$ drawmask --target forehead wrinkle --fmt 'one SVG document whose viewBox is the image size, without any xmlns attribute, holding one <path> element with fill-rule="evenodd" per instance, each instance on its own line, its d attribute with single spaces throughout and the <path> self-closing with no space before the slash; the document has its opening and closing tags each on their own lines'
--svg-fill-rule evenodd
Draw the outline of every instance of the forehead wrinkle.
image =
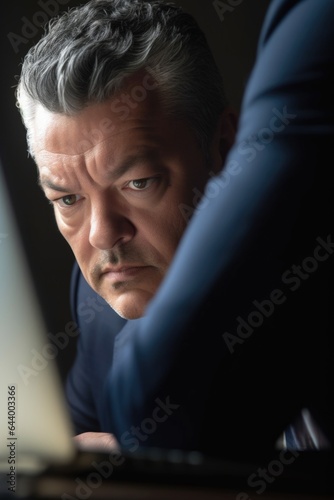
<svg viewBox="0 0 334 500">
<path fill-rule="evenodd" d="M 35 149 L 34 153 L 36 157 L 38 155 L 45 156 L 45 155 L 49 156 L 50 155 L 58 157 L 70 157 L 74 158 L 83 156 L 91 154 L 94 149 L 100 146 L 102 146 L 113 137 L 122 133 L 122 131 L 118 131 L 94 143 L 93 144 L 91 139 L 88 134 L 81 139 L 76 142 L 78 146 L 86 144 L 91 143 L 91 146 L 84 150 L 83 149 L 79 151 L 75 151 L 75 146 L 71 146 L 71 148 L 67 148 L 65 152 L 56 151 L 51 148 L 45 149 L 47 148 Z"/>
<path fill-rule="evenodd" d="M 46 158 L 40 157 L 37 162 L 38 170 L 38 182 L 41 187 L 51 187 L 52 184 L 59 187 L 64 186 L 66 191 L 65 184 L 69 179 L 72 184 L 78 183 L 77 175 L 72 176 L 77 170 L 81 171 L 85 169 L 85 162 L 82 163 L 78 154 L 75 159 L 70 156 L 70 162 L 66 161 L 67 155 L 50 153 L 46 150 Z"/>
<path fill-rule="evenodd" d="M 42 149 L 38 151 L 37 150 L 36 154 L 45 155 L 50 155 L 60 157 L 79 157 L 85 154 L 85 152 L 76 153 L 70 152 L 63 153 L 45 149 Z M 90 147 L 88 151 L 89 151 L 95 147 L 93 145 L 91 149 Z"/>
<path fill-rule="evenodd" d="M 120 135 L 127 134 L 136 130 L 151 130 L 155 135 L 156 131 L 154 127 L 153 129 L 153 124 L 156 120 L 146 118 L 142 120 L 134 119 L 126 121 L 135 121 L 133 122 L 143 121 L 143 123 L 136 123 L 133 125 L 128 124 L 129 126 L 125 129 L 118 129 L 114 130 L 106 136 L 98 139 L 94 138 L 94 133 L 96 130 L 93 126 L 91 131 L 88 130 L 85 135 L 81 139 L 77 141 L 77 146 L 81 146 L 81 150 L 75 151 L 75 146 L 71 147 L 65 152 L 60 152 L 54 151 L 50 149 L 42 149 L 36 152 L 44 153 L 43 152 L 59 156 L 66 156 L 75 157 L 85 155 L 89 155 L 93 153 L 96 148 L 105 148 L 105 144 L 116 137 Z M 84 145 L 88 145 L 90 142 L 91 146 L 84 149 L 83 148 Z M 152 124 L 146 124 L 150 120 Z M 100 130 L 97 128 L 98 132 Z"/>
<path fill-rule="evenodd" d="M 108 149 L 106 145 L 109 141 L 118 136 L 123 134 L 127 134 L 132 131 L 139 130 L 149 130 L 151 137 L 153 133 L 155 143 L 157 133 L 157 129 L 154 123 L 158 120 L 154 117 L 149 117 L 145 116 L 145 118 L 138 117 L 126 120 L 127 127 L 123 129 L 116 128 L 109 132 L 107 136 L 98 128 L 92 126 L 92 131 L 86 130 L 86 133 L 82 133 L 82 137 L 73 144 L 64 144 L 65 150 L 63 151 L 56 150 L 57 146 L 54 144 L 47 148 L 42 146 L 40 149 L 35 149 L 35 157 L 47 155 L 47 156 L 52 155 L 59 158 L 63 156 L 75 159 L 82 156 L 89 156 L 94 153 L 95 150 L 100 148 L 103 150 Z M 98 138 L 94 137 L 96 130 L 102 135 Z"/>
<path fill-rule="evenodd" d="M 107 168 L 106 175 L 110 180 L 114 181 L 128 173 L 133 169 L 141 165 L 146 165 L 150 162 L 159 162 L 159 149 L 157 148 L 155 149 L 143 147 L 138 150 L 138 153 L 133 153 L 128 155 L 122 160 L 120 164 L 112 168 L 110 160 L 115 161 L 114 158 L 109 156 L 106 163 Z"/>
<path fill-rule="evenodd" d="M 132 152 L 122 155 L 122 148 L 118 148 L 116 144 L 114 148 L 108 147 L 108 141 L 110 137 L 105 138 L 84 152 L 74 154 L 55 152 L 46 149 L 40 150 L 38 163 L 41 165 L 40 174 L 43 169 L 43 159 L 47 160 L 45 167 L 48 171 L 49 175 L 41 176 L 40 185 L 47 186 L 43 179 L 61 187 L 64 183 L 64 173 L 72 176 L 76 169 L 84 174 L 85 179 L 91 184 L 103 185 L 105 181 L 115 181 L 136 167 L 141 164 L 146 164 L 159 161 L 160 148 L 157 143 L 156 136 L 156 130 L 151 137 L 146 139 L 143 144 L 137 146 Z M 76 178 L 76 183 L 81 180 Z M 69 179 L 73 182 L 73 178 Z"/>
</svg>

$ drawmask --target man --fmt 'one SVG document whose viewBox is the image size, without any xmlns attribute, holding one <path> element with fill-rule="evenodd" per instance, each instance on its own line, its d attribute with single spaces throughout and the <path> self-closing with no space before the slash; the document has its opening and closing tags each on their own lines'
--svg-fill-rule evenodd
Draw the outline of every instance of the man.
<svg viewBox="0 0 334 500">
<path fill-rule="evenodd" d="M 222 80 L 204 36 L 193 19 L 179 8 L 160 1 L 127 1 L 96 0 L 64 14 L 26 57 L 18 90 L 19 103 L 28 132 L 29 149 L 38 166 L 40 184 L 54 208 L 59 229 L 70 245 L 81 270 L 75 267 L 72 280 L 74 314 L 81 329 L 78 354 L 68 382 L 67 392 L 76 432 L 101 431 L 102 391 L 112 360 L 114 337 L 127 321 L 141 317 L 164 277 L 180 239 L 208 179 L 221 169 L 235 136 L 235 114 L 227 107 Z"/>
<path fill-rule="evenodd" d="M 333 438 L 333 419 L 330 410 L 331 379 L 330 308 L 332 293 L 332 186 L 327 158 L 331 151 L 334 128 L 332 99 L 334 47 L 331 22 L 334 7 L 324 2 L 321 10 L 316 0 L 274 0 L 263 28 L 259 46 L 259 55 L 245 94 L 238 134 L 220 175 L 209 180 L 201 202 L 180 240 L 172 264 L 154 292 L 145 289 L 149 298 L 142 316 L 133 305 L 138 292 L 123 290 L 121 281 L 111 280 L 112 288 L 121 288 L 122 294 L 116 301 L 119 312 L 133 315 L 115 341 L 113 359 L 101 395 L 101 428 L 115 435 L 121 446 L 131 451 L 147 446 L 201 450 L 207 454 L 240 456 L 260 453 L 262 457 L 271 454 L 281 433 L 294 418 L 301 414 L 304 423 L 318 422 L 324 434 L 313 439 L 312 446 L 331 443 Z M 88 122 L 91 129 L 101 122 L 101 107 L 86 107 L 80 116 L 85 119 L 77 124 L 73 118 L 59 116 L 59 109 L 54 104 L 50 111 L 37 111 L 33 127 L 26 116 L 31 144 L 39 144 L 34 154 L 41 174 L 53 175 L 52 186 L 59 188 L 63 177 L 74 182 L 62 193 L 61 213 L 74 216 L 57 216 L 58 224 L 72 246 L 79 262 L 84 252 L 93 272 L 81 265 L 84 275 L 99 293 L 107 293 L 106 277 L 121 255 L 109 252 L 108 264 L 83 251 L 81 238 L 87 234 L 87 220 L 106 220 L 108 196 L 102 197 L 94 213 L 92 186 L 103 192 L 106 183 L 91 148 L 73 151 L 73 140 L 81 141 Z M 119 214 L 125 203 L 117 190 L 113 219 L 117 230 L 105 239 L 106 223 L 90 233 L 94 242 L 131 242 L 135 233 L 128 224 L 130 208 L 122 222 Z M 223 127 L 217 126 L 211 136 L 211 156 L 215 172 L 224 156 L 217 148 Z M 141 174 L 126 179 L 125 186 L 139 189 L 157 175 Z M 85 179 L 85 192 L 80 186 L 83 152 L 90 177 Z M 69 125 L 74 126 L 75 135 L 59 137 L 58 131 Z M 131 115 L 130 126 L 123 131 L 131 135 L 139 117 Z M 55 49 L 62 70 L 72 65 Z M 42 106 L 50 106 L 56 91 L 54 87 Z M 177 203 L 191 204 L 190 197 L 177 197 Z M 182 133 L 176 122 L 169 123 L 177 134 Z M 39 57 L 35 73 L 43 74 Z M 153 129 L 159 131 L 161 123 L 156 118 Z M 72 223 L 74 217 L 82 221 L 78 228 Z M 113 159 L 118 157 L 118 147 L 110 153 Z M 158 208 L 167 207 L 158 196 Z M 72 170 L 68 163 L 69 156 L 76 168 Z M 84 32 L 72 28 L 75 37 Z M 187 72 L 189 66 L 183 61 L 182 70 Z M 96 37 L 96 24 L 89 22 Z M 92 73 L 85 65 L 86 79 Z M 204 186 L 206 178 L 195 178 Z M 93 134 L 101 139 L 103 145 L 105 135 Z M 101 164 L 109 164 L 101 154 Z"/>
</svg>

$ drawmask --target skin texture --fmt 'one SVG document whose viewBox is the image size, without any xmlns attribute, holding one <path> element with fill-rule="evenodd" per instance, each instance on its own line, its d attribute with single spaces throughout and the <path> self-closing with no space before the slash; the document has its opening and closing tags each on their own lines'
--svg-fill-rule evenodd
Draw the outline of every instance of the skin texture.
<svg viewBox="0 0 334 500">
<path fill-rule="evenodd" d="M 113 435 L 106 433 L 102 433 L 86 432 L 73 437 L 73 439 L 79 450 L 86 450 L 90 451 L 93 450 L 99 452 L 103 452 L 120 451 L 120 449 L 117 441 Z"/>
<path fill-rule="evenodd" d="M 186 122 L 165 116 L 155 91 L 151 91 L 143 102 L 132 103 L 125 114 L 120 112 L 115 103 L 120 101 L 118 95 L 101 104 L 92 104 L 75 116 L 55 114 L 38 105 L 33 130 L 34 155 L 38 167 L 41 185 L 47 197 L 53 204 L 57 223 L 60 231 L 71 247 L 84 276 L 93 289 L 104 298 L 119 315 L 128 319 L 136 319 L 144 314 L 146 305 L 154 295 L 169 266 L 188 221 L 180 208 L 182 203 L 194 209 L 195 192 L 202 192 L 211 172 L 219 172 L 223 159 L 221 141 L 223 136 L 225 146 L 232 129 L 230 116 L 224 115 L 225 127 L 220 120 L 212 145 L 212 165 L 208 166 L 191 130 Z"/>
</svg>

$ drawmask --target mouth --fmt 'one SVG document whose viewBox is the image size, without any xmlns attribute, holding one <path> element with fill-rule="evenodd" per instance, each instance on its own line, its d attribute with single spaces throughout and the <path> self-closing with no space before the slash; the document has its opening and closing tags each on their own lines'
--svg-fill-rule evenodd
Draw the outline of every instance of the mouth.
<svg viewBox="0 0 334 500">
<path fill-rule="evenodd" d="M 147 270 L 149 266 L 123 266 L 119 268 L 108 268 L 101 272 L 101 278 L 113 281 L 113 282 L 126 281 L 130 279 L 136 278 L 138 275 Z"/>
</svg>

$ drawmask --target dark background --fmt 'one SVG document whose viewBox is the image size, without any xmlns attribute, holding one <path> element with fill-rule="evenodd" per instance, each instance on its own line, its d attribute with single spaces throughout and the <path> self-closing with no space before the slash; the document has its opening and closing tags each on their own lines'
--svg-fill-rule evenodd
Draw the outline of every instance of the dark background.
<svg viewBox="0 0 334 500">
<path fill-rule="evenodd" d="M 20 65 L 29 47 L 36 43 L 43 32 L 42 25 L 50 19 L 53 11 L 56 13 L 86 2 L 75 0 L 16 0 L 2 4 L 0 24 L 1 76 L 0 80 L 1 116 L 0 151 L 22 238 L 42 308 L 48 333 L 56 334 L 65 331 L 65 327 L 72 320 L 69 303 L 69 286 L 71 269 L 74 259 L 71 250 L 58 231 L 54 219 L 52 209 L 37 184 L 37 176 L 35 164 L 28 156 L 24 129 L 19 113 L 16 108 L 14 91 L 20 69 Z M 241 0 L 238 5 L 236 0 L 225 0 L 220 2 L 221 6 L 228 6 L 222 20 L 215 8 L 213 0 L 175 0 L 178 4 L 194 15 L 205 33 L 225 81 L 226 93 L 233 107 L 239 110 L 244 88 L 253 64 L 261 24 L 270 0 Z M 74 357 L 76 339 L 72 337 L 66 347 L 59 348 L 57 360 L 64 379 Z M 11 334 L 0 329 L 1 336 Z"/>
</svg>

